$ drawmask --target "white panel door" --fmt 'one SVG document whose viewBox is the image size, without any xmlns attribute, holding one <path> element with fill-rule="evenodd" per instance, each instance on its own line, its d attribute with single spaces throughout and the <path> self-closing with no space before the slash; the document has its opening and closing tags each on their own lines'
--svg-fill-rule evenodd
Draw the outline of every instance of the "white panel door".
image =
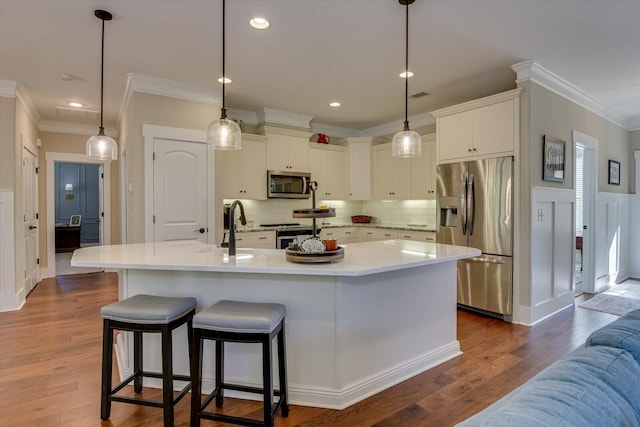
<svg viewBox="0 0 640 427">
<path fill-rule="evenodd" d="M 156 138 L 154 142 L 154 165 L 153 169 L 154 191 L 154 241 L 183 240 L 190 240 L 195 239 L 207 243 L 207 177 L 206 144 Z"/>
<path fill-rule="evenodd" d="M 37 166 L 37 157 L 27 149 L 23 147 L 22 160 L 22 175 L 23 209 L 22 215 L 23 223 L 24 251 L 24 284 L 25 294 L 28 294 L 35 286 L 39 280 L 38 257 L 39 259 L 38 226 L 38 213 L 37 174 L 36 170 Z"/>
</svg>

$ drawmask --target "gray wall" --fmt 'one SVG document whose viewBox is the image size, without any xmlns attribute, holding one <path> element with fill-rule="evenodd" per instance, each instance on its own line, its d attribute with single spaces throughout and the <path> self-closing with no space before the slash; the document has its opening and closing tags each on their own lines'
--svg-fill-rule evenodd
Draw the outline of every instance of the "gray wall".
<svg viewBox="0 0 640 427">
<path fill-rule="evenodd" d="M 100 219 L 99 202 L 99 164 L 91 164 L 55 162 L 55 219 L 56 225 L 69 224 L 70 215 L 81 215 L 81 243 L 99 243 L 99 223 Z M 68 183 L 73 185 L 72 199 L 66 199 L 67 193 L 64 186 Z"/>
</svg>

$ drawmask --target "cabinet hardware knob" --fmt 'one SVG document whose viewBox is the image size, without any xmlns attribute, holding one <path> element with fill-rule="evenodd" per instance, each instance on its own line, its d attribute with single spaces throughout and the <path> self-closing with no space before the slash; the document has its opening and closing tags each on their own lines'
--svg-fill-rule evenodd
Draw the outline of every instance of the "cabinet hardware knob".
<svg viewBox="0 0 640 427">
<path fill-rule="evenodd" d="M 194 232 L 198 232 L 202 234 L 203 233 L 205 232 L 205 228 L 200 228 L 196 230 L 194 230 Z"/>
</svg>

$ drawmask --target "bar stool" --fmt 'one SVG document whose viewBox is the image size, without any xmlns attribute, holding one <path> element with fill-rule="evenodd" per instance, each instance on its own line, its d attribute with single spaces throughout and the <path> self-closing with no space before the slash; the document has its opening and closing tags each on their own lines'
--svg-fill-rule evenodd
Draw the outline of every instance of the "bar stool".
<svg viewBox="0 0 640 427">
<path fill-rule="evenodd" d="M 195 298 L 185 297 L 164 297 L 139 294 L 124 300 L 102 307 L 103 329 L 102 379 L 101 400 L 101 419 L 106 420 L 110 418 L 111 402 L 114 401 L 163 408 L 164 426 L 173 426 L 174 405 L 191 389 L 191 377 L 184 375 L 173 375 L 172 356 L 172 331 L 183 324 L 187 323 L 189 351 L 192 347 L 192 321 L 197 304 Z M 134 373 L 112 389 L 112 369 L 113 333 L 115 329 L 122 331 L 132 331 L 134 335 L 134 368 Z M 160 333 L 162 337 L 162 373 L 143 371 L 143 356 L 142 333 Z M 115 395 L 133 380 L 135 393 L 142 393 L 143 377 L 162 378 L 162 401 Z M 173 380 L 188 381 L 177 397 L 173 398 Z"/>
<path fill-rule="evenodd" d="M 194 333 L 193 348 L 191 352 L 192 386 L 191 427 L 200 426 L 200 419 L 206 419 L 250 426 L 273 426 L 275 417 L 280 409 L 283 417 L 288 417 L 288 411 L 284 324 L 285 306 L 281 304 L 269 303 L 255 303 L 221 300 L 196 315 L 193 320 Z M 262 354 L 263 388 L 244 386 L 225 382 L 224 377 L 224 342 L 262 343 Z M 216 407 L 222 408 L 225 389 L 259 394 L 263 394 L 263 421 L 204 411 L 214 398 Z M 215 389 L 201 404 L 202 345 L 205 340 L 214 340 L 216 357 L 215 362 Z M 273 391 L 271 350 L 273 338 L 277 336 L 279 390 Z M 273 394 L 280 397 L 273 408 Z"/>
</svg>

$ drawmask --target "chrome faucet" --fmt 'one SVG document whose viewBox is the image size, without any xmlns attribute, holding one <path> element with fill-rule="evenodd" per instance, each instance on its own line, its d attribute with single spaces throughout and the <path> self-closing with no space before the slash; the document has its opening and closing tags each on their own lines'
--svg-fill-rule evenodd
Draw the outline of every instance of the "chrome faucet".
<svg viewBox="0 0 640 427">
<path fill-rule="evenodd" d="M 229 243 L 224 242 L 220 245 L 223 247 L 228 247 L 229 249 L 228 256 L 235 256 L 236 254 L 235 222 L 235 209 L 238 205 L 240 209 L 240 220 L 242 225 L 246 225 L 247 221 L 245 216 L 243 204 L 239 200 L 235 200 L 231 205 L 229 209 Z"/>
</svg>

